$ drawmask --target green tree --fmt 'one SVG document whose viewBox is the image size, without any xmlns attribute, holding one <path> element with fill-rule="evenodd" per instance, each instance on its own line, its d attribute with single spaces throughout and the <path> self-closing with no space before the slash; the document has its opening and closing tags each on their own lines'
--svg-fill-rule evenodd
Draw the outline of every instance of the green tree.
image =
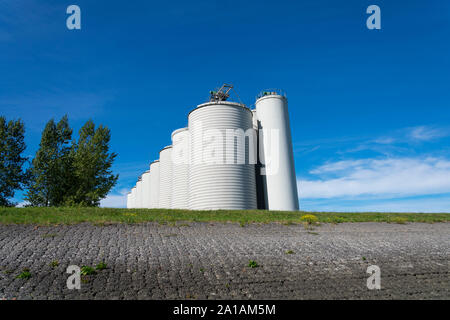
<svg viewBox="0 0 450 320">
<path fill-rule="evenodd" d="M 0 117 L 0 206 L 14 206 L 15 204 L 8 199 L 12 198 L 15 194 L 15 190 L 22 190 L 25 184 L 27 183 L 28 175 L 27 171 L 24 171 L 23 166 L 28 159 L 28 158 L 22 156 L 22 154 L 26 148 L 24 140 L 25 129 L 22 121 L 20 120 L 7 122 L 5 117 Z"/>
<path fill-rule="evenodd" d="M 92 206 L 98 206 L 101 199 L 105 198 L 111 189 L 117 183 L 118 175 L 113 174 L 111 168 L 117 153 L 109 153 L 109 144 L 111 136 L 109 128 L 100 125 L 96 130 L 93 120 L 89 120 L 79 131 L 79 139 L 77 143 L 73 145 L 72 154 L 74 179 L 73 188 L 68 203 L 69 205 Z"/>
<path fill-rule="evenodd" d="M 65 203 L 67 195 L 71 188 L 73 181 L 71 151 L 71 147 L 70 143 L 73 130 L 69 127 L 67 114 L 56 124 L 53 119 L 47 123 L 42 134 L 40 145 L 35 157 L 32 162 L 31 171 L 31 178 L 26 196 L 26 200 L 33 206 L 59 206 Z"/>
</svg>

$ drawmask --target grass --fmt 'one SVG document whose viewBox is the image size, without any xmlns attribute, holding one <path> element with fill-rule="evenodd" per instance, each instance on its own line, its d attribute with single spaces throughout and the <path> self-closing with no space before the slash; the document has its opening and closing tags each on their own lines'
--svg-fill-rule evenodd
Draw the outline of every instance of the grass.
<svg viewBox="0 0 450 320">
<path fill-rule="evenodd" d="M 307 214 L 300 217 L 300 221 L 308 225 L 318 224 L 317 223 L 319 222 L 318 218 L 314 215 L 310 214 Z"/>
<path fill-rule="evenodd" d="M 95 269 L 89 266 L 82 266 L 81 269 L 81 275 L 83 275 L 83 276 L 96 274 L 96 273 Z"/>
<path fill-rule="evenodd" d="M 21 279 L 25 279 L 26 280 L 30 278 L 31 276 L 30 270 L 26 268 L 15 278 Z"/>
<path fill-rule="evenodd" d="M 392 223 L 403 224 L 405 224 L 409 221 L 406 218 L 402 217 L 392 217 L 389 222 Z"/>
<path fill-rule="evenodd" d="M 55 268 L 59 266 L 59 261 L 57 260 L 55 260 L 51 262 L 50 265 L 52 268 Z"/>
<path fill-rule="evenodd" d="M 368 212 L 354 213 L 320 212 L 292 212 L 257 210 L 240 211 L 236 210 L 193 211 L 185 210 L 149 209 L 123 209 L 101 208 L 34 208 L 30 207 L 22 208 L 12 208 L 0 207 L 0 224 L 27 224 L 48 225 L 73 224 L 86 222 L 101 226 L 116 223 L 132 223 L 155 222 L 160 224 L 179 227 L 187 222 L 227 222 L 238 223 L 243 226 L 250 223 L 266 223 L 275 222 L 288 225 L 303 223 L 302 216 L 313 214 L 317 219 L 318 223 L 367 222 L 407 223 L 412 222 L 421 222 L 430 223 L 450 221 L 450 213 L 390 213 Z"/>
<path fill-rule="evenodd" d="M 106 263 L 102 262 L 101 261 L 98 265 L 97 263 L 96 270 L 103 270 L 107 268 L 107 267 Z"/>
<path fill-rule="evenodd" d="M 259 265 L 256 261 L 252 260 L 250 260 L 248 266 L 248 267 L 252 268 L 256 268 L 260 266 Z"/>
</svg>

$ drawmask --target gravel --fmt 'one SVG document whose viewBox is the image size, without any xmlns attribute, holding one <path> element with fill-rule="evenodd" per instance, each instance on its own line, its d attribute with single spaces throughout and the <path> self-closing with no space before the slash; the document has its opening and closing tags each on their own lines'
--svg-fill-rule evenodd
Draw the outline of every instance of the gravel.
<svg viewBox="0 0 450 320">
<path fill-rule="evenodd" d="M 324 224 L 309 230 L 300 225 L 262 224 L 251 224 L 243 227 L 235 223 L 192 223 L 175 226 L 146 223 L 142 224 L 116 224 L 101 226 L 86 224 L 44 227 L 28 225 L 0 225 L 0 299 L 235 299 L 450 299 L 450 223 L 427 224 L 423 223 L 393 224 L 381 223 L 362 223 Z M 94 266 L 101 262 L 106 263 L 107 268 L 92 275 L 82 277 L 81 289 L 68 290 L 66 283 L 68 276 L 66 270 L 69 265 Z M 371 264 L 381 268 L 381 290 L 369 290 L 366 285 L 369 275 L 366 271 Z M 26 267 L 32 273 L 29 279 L 16 278 Z M 249 260 L 254 260 L 260 266 L 253 268 L 249 267 Z"/>
</svg>

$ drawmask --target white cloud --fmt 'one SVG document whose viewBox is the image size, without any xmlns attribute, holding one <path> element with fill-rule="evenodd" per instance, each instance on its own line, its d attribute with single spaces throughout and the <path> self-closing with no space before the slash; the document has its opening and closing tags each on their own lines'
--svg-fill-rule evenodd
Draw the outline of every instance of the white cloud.
<svg viewBox="0 0 450 320">
<path fill-rule="evenodd" d="M 414 140 L 423 141 L 427 141 L 443 137 L 447 135 L 447 133 L 445 130 L 441 129 L 434 128 L 426 126 L 420 126 L 412 128 L 411 129 L 409 133 L 409 137 L 413 139 Z"/>
<path fill-rule="evenodd" d="M 349 160 L 351 161 L 345 160 L 347 161 L 338 161 L 333 163 L 329 163 L 321 166 L 315 169 L 310 171 L 311 174 L 317 174 L 330 173 L 337 172 L 354 168 L 362 165 L 368 160 Z"/>
<path fill-rule="evenodd" d="M 380 137 L 382 138 L 378 138 L 372 141 L 375 143 L 378 144 L 392 144 L 396 142 L 396 141 L 397 140 L 392 137 Z"/>
<path fill-rule="evenodd" d="M 319 150 L 323 153 L 327 150 L 333 150 L 337 154 L 353 154 L 370 151 L 383 155 L 391 157 L 395 155 L 404 155 L 411 154 L 416 149 L 417 145 L 445 138 L 450 137 L 450 126 L 420 125 L 422 126 L 408 127 L 386 132 L 378 136 L 374 137 L 361 135 L 350 137 L 335 137 L 335 138 L 296 142 L 294 145 L 294 152 L 303 156 L 307 154 L 315 152 Z"/>
<path fill-rule="evenodd" d="M 305 200 L 300 201 L 301 210 L 310 211 L 343 212 L 416 212 L 431 213 L 450 212 L 450 196 L 446 197 L 438 198 L 425 198 L 413 199 L 409 198 L 397 199 L 375 200 L 371 201 L 361 200 L 342 201 L 338 200 L 332 201 L 325 201 L 321 199 Z"/>
<path fill-rule="evenodd" d="M 118 193 L 113 194 L 109 194 L 106 198 L 101 201 L 100 205 L 101 207 L 120 208 L 126 208 L 127 196 L 127 192 L 129 191 L 125 189 L 121 189 Z"/>
<path fill-rule="evenodd" d="M 326 164 L 310 171 L 311 174 L 318 175 L 318 179 L 298 179 L 299 198 L 313 199 L 326 198 L 351 198 L 367 196 L 372 197 L 383 197 L 387 198 L 426 195 L 450 193 L 450 161 L 446 159 L 432 158 L 421 159 L 417 158 L 390 158 L 380 159 L 347 160 Z"/>
</svg>

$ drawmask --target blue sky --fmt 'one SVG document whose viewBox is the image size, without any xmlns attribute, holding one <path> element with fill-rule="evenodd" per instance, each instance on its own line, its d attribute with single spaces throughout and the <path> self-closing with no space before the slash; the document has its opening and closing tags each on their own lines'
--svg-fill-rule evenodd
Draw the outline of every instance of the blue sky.
<svg viewBox="0 0 450 320">
<path fill-rule="evenodd" d="M 106 206 L 124 206 L 126 191 L 134 185 L 136 179 L 158 155 L 158 151 L 170 142 L 170 132 L 186 125 L 188 111 L 207 99 L 208 91 L 226 82 L 233 83 L 240 97 L 248 106 L 252 105 L 258 92 L 266 88 L 283 88 L 288 95 L 301 210 L 362 211 L 450 211 L 450 2 L 446 1 L 249 1 L 98 1 L 0 0 L 0 113 L 10 118 L 22 118 L 27 126 L 27 154 L 33 156 L 39 144 L 41 130 L 51 117 L 58 119 L 66 113 L 76 132 L 89 118 L 112 129 L 112 150 L 119 154 L 113 169 L 120 175 L 118 185 L 102 204 Z M 66 8 L 73 3 L 81 7 L 82 29 L 73 31 L 66 29 Z M 366 8 L 374 3 L 381 8 L 381 30 L 368 30 Z M 15 199 L 22 202 L 20 192 Z"/>
</svg>

